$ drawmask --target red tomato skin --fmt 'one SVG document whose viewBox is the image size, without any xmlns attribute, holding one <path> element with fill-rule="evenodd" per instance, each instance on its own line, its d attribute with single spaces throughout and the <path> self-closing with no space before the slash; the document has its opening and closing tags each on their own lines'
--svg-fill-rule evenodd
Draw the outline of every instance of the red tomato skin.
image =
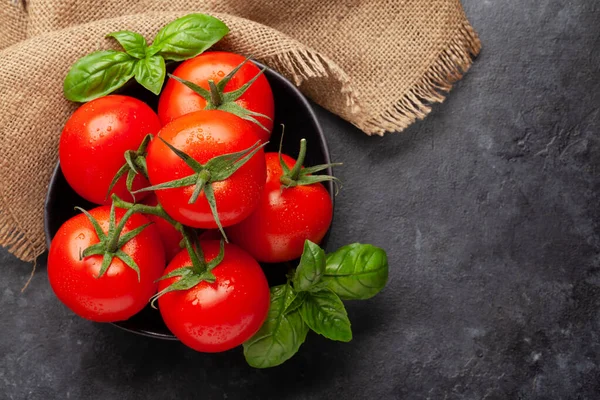
<svg viewBox="0 0 600 400">
<path fill-rule="evenodd" d="M 204 53 L 184 62 L 174 71 L 174 75 L 198 85 L 209 91 L 208 79 L 217 83 L 226 75 L 245 60 L 244 56 L 227 52 L 215 51 Z M 169 79 L 159 98 L 158 114 L 163 126 L 180 116 L 206 108 L 206 100 L 181 83 L 173 79 Z M 264 142 L 268 141 L 273 128 L 274 108 L 273 93 L 265 76 L 261 75 L 235 103 L 251 111 L 266 115 L 271 118 L 255 117 L 268 131 L 263 129 L 255 123 L 249 122 L 255 134 Z M 237 90 L 257 75 L 261 71 L 252 61 L 248 61 L 232 78 L 224 88 L 225 93 Z"/>
<path fill-rule="evenodd" d="M 229 113 L 217 110 L 193 112 L 178 118 L 162 128 L 158 135 L 163 139 L 178 149 L 183 151 L 203 165 L 216 156 L 248 149 L 259 140 L 249 131 L 242 120 Z M 258 204 L 265 184 L 266 174 L 264 151 L 261 149 L 245 164 L 231 176 L 225 180 L 212 184 L 220 220 L 223 226 L 229 226 L 238 223 L 249 215 Z M 160 203 L 170 216 L 185 225 L 197 228 L 209 229 L 218 228 L 203 191 L 194 204 L 187 204 L 194 190 L 194 186 L 187 187 L 159 190 L 155 192 Z M 156 137 L 148 146 L 147 164 L 150 183 L 155 185 L 191 175 L 194 171 L 160 140 Z"/>
<path fill-rule="evenodd" d="M 158 117 L 150 107 L 141 101 L 131 97 L 119 95 L 109 95 L 91 101 L 83 105 L 74 112 L 65 125 L 60 138 L 59 157 L 62 171 L 69 185 L 83 198 L 96 204 L 111 204 L 111 198 L 106 196 L 110 183 L 117 172 L 125 163 L 124 154 L 125 150 L 137 150 L 143 139 L 149 133 L 156 134 L 161 126 Z M 116 184 L 111 193 L 115 193 L 124 200 L 134 201 L 126 187 L 126 176 L 123 176 Z M 138 174 L 134 180 L 133 191 L 148 186 L 147 180 Z M 140 201 L 146 194 L 142 192 L 135 197 Z"/>
<path fill-rule="evenodd" d="M 223 261 L 212 271 L 216 278 L 215 283 L 201 282 L 189 290 L 169 292 L 159 297 L 158 302 L 160 312 L 166 325 L 181 342 L 197 351 L 204 352 L 222 352 L 240 345 L 254 335 L 262 325 L 267 315 L 270 298 L 269 287 L 263 271 L 255 260 L 243 250 L 233 244 L 225 244 L 225 255 Z M 165 275 L 175 269 L 191 265 L 189 254 L 184 249 L 171 262 L 165 271 Z M 210 261 L 219 254 L 220 241 L 205 241 L 200 243 L 206 260 Z M 171 278 L 159 281 L 159 291 L 164 289 L 181 278 Z"/>
<path fill-rule="evenodd" d="M 306 238 L 319 245 L 325 235 L 331 223 L 333 215 L 333 205 L 329 194 L 323 185 L 319 183 L 303 186 L 298 186 L 281 190 L 280 178 L 283 174 L 277 153 L 266 153 L 267 171 L 267 180 L 259 205 L 251 215 L 238 224 L 225 230 L 230 241 L 238 245 L 251 254 L 258 262 L 275 263 L 293 260 L 301 256 Z M 295 163 L 294 159 L 282 153 L 285 164 L 291 169 Z"/>
<path fill-rule="evenodd" d="M 85 214 L 79 214 L 63 224 L 53 239 L 50 247 L 47 270 L 50 284 L 58 299 L 76 314 L 86 319 L 98 322 L 114 322 L 128 319 L 144 308 L 150 298 L 157 290 L 156 280 L 161 276 L 166 264 L 160 237 L 155 227 L 149 225 L 138 235 L 125 244 L 121 249 L 133 258 L 140 270 L 140 281 L 138 282 L 137 273 L 117 258 L 113 258 L 111 265 L 102 277 L 97 278 L 102 262 L 102 255 L 89 256 L 80 261 L 79 252 L 100 241 Z M 89 211 L 97 219 L 104 232 L 107 232 L 110 206 L 102 206 Z M 126 223 L 122 233 L 125 233 L 149 222 L 145 217 L 135 213 Z M 126 211 L 117 208 L 116 212 L 117 224 Z"/>
<path fill-rule="evenodd" d="M 162 218 L 151 214 L 144 214 L 154 225 L 156 227 L 161 239 L 165 251 L 165 255 L 167 263 L 171 261 L 181 250 L 180 243 L 183 237 L 179 231 L 171 224 Z M 148 197 L 143 200 L 142 203 L 147 205 L 154 206 L 158 205 L 158 201 L 155 194 L 151 193 Z"/>
</svg>

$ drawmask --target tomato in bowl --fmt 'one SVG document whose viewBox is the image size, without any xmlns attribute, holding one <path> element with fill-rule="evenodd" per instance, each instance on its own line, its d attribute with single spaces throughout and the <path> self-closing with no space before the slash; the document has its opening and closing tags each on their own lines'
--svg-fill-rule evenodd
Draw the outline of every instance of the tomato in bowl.
<svg viewBox="0 0 600 400">
<path fill-rule="evenodd" d="M 300 139 L 305 138 L 309 144 L 304 165 L 308 166 L 331 163 L 325 136 L 312 107 L 296 87 L 277 72 L 267 69 L 265 75 L 272 89 L 275 106 L 275 117 L 273 123 L 273 132 L 265 151 L 276 152 L 278 149 L 282 132 L 282 123 L 285 127 L 285 136 L 282 149 L 283 153 L 297 157 Z M 90 209 L 96 206 L 81 198 L 69 185 L 58 163 L 50 181 L 45 203 L 44 221 L 46 240 L 49 247 L 53 237 L 64 222 L 79 213 L 73 207 Z M 163 321 L 159 312 L 148 305 L 143 310 L 127 320 L 113 323 L 114 325 L 131 332 L 162 339 L 176 340 Z M 272 264 L 260 263 L 271 286 L 285 282 L 285 274 L 298 263 L 292 262 Z M 158 110 L 158 98 L 136 83 L 132 82 L 120 90 L 120 94 L 131 96 L 143 101 L 154 110 Z M 334 186 L 332 181 L 322 182 L 334 202 Z M 332 176 L 332 169 L 328 168 L 321 173 Z M 327 234 L 321 243 L 323 246 L 327 239 Z M 173 70 L 174 65 L 168 67 Z"/>
</svg>

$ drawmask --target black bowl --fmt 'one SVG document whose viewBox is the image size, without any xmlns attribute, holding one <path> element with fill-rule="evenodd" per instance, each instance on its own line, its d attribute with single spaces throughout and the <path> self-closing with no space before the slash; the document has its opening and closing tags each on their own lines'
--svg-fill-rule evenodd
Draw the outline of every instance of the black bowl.
<svg viewBox="0 0 600 400">
<path fill-rule="evenodd" d="M 283 146 L 283 152 L 294 157 L 298 155 L 300 138 L 306 138 L 308 146 L 305 165 L 309 166 L 331 162 L 326 140 L 316 116 L 310 105 L 298 89 L 277 72 L 267 69 L 265 74 L 272 88 L 276 106 L 275 111 L 274 131 L 266 151 L 277 151 L 281 135 L 281 124 L 285 124 L 285 136 Z M 73 209 L 76 205 L 88 210 L 97 206 L 83 199 L 73 191 L 66 181 L 58 164 L 54 171 L 49 184 L 44 213 L 44 226 L 47 246 L 50 247 L 51 240 L 64 222 L 79 213 Z M 144 310 L 127 320 L 114 323 L 117 327 L 139 334 L 162 339 L 177 340 L 164 323 L 158 311 L 148 306 Z M 261 264 L 271 286 L 285 282 L 285 275 L 290 267 L 297 265 L 296 261 L 283 264 Z M 157 97 L 133 82 L 119 92 L 144 101 L 156 110 Z M 324 182 L 325 186 L 334 201 L 334 190 L 332 182 Z M 329 169 L 322 172 L 331 176 L 333 172 Z M 176 66 L 172 65 L 168 69 L 172 69 Z M 327 240 L 326 236 L 322 244 Z"/>
</svg>

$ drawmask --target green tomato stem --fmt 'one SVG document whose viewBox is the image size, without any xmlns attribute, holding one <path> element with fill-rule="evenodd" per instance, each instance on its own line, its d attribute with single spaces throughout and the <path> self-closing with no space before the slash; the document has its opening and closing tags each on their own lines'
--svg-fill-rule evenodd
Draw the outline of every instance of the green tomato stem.
<svg viewBox="0 0 600 400">
<path fill-rule="evenodd" d="M 120 237 L 122 231 L 128 219 L 136 212 L 134 208 L 130 208 L 121 219 L 115 230 L 114 234 L 109 240 L 107 244 L 107 251 L 111 253 L 115 253 L 118 249 L 117 247 Z"/>
<path fill-rule="evenodd" d="M 172 225 L 179 231 L 181 231 L 182 224 L 176 221 L 166 213 L 160 204 L 157 204 L 157 206 L 151 206 L 138 203 L 135 204 L 121 199 L 115 193 L 111 197 L 115 205 L 115 207 L 129 210 L 132 209 L 138 213 L 149 214 L 158 216 L 164 219 Z"/>
<path fill-rule="evenodd" d="M 201 249 L 198 238 L 195 231 L 189 231 L 184 228 L 185 233 L 183 235 L 184 240 L 186 249 L 190 257 L 192 263 L 192 267 L 195 273 L 200 274 L 200 275 L 207 271 L 206 263 L 204 260 L 204 256 Z"/>
<path fill-rule="evenodd" d="M 294 182 L 298 180 L 300 176 L 301 169 L 305 159 L 307 146 L 306 139 L 302 138 L 300 142 L 300 149 L 298 157 L 293 167 L 287 176 L 282 176 L 281 183 L 287 186 L 295 186 Z"/>
<path fill-rule="evenodd" d="M 223 102 L 222 97 L 219 90 L 213 80 L 208 80 L 208 82 L 210 90 L 210 96 L 212 105 L 215 109 L 219 107 Z"/>
<path fill-rule="evenodd" d="M 166 213 L 160 204 L 153 206 L 146 205 L 137 203 L 138 204 L 131 203 L 123 200 L 113 193 L 112 198 L 115 207 L 127 209 L 127 213 L 139 213 L 155 215 L 162 218 L 174 226 L 175 229 L 182 234 L 184 244 L 190 256 L 195 273 L 196 272 L 200 274 L 205 272 L 207 269 L 203 254 L 199 244 L 197 236 L 194 231 L 186 229 L 183 224 L 175 220 Z"/>
</svg>

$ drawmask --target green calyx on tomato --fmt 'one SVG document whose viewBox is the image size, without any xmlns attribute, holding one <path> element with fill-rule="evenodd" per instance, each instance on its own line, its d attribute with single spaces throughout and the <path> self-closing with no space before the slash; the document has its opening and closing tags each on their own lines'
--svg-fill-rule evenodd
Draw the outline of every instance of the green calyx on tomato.
<svg viewBox="0 0 600 400">
<path fill-rule="evenodd" d="M 127 31 L 112 32 L 106 36 L 117 40 L 125 51 L 106 50 L 94 52 L 77 60 L 72 66 L 64 80 L 63 91 L 68 100 L 79 102 L 86 102 L 106 95 L 120 88 L 132 78 L 157 96 L 161 91 L 166 73 L 165 60 L 182 61 L 196 56 L 209 48 L 229 32 L 228 27 L 219 19 L 203 14 L 189 14 L 173 21 L 161 29 L 156 36 L 152 45 L 148 46 L 144 37 L 138 33 Z"/>
<path fill-rule="evenodd" d="M 385 251 L 374 246 L 356 243 L 343 247 L 328 255 L 316 244 L 306 239 L 302 256 L 294 274 L 288 278 L 288 283 L 271 288 L 271 303 L 267 319 L 259 331 L 250 339 L 243 344 L 245 358 L 249 365 L 258 368 L 266 368 L 279 365 L 293 356 L 304 341 L 309 329 L 331 340 L 347 342 L 352 339 L 351 323 L 341 299 L 367 299 L 380 292 L 388 281 L 388 265 Z"/>
<path fill-rule="evenodd" d="M 81 254 L 81 258 L 96 255 L 103 255 L 103 260 L 97 278 L 102 277 L 109 267 L 114 257 L 118 258 L 137 273 L 139 282 L 140 276 L 140 271 L 138 266 L 134 260 L 127 254 L 121 250 L 124 245 L 144 230 L 150 223 L 145 224 L 122 235 L 121 234 L 126 222 L 133 213 L 130 209 L 122 218 L 117 226 L 115 215 L 115 206 L 113 202 L 110 210 L 109 225 L 108 232 L 104 233 L 97 220 L 88 212 L 80 207 L 76 207 L 76 209 L 83 212 L 89 220 L 93 227 L 100 241 L 100 242 L 86 248 Z"/>
<path fill-rule="evenodd" d="M 184 226 L 175 220 L 167 214 L 159 203 L 155 206 L 151 206 L 139 203 L 135 204 L 124 201 L 117 196 L 112 194 L 113 205 L 114 203 L 120 208 L 128 209 L 128 213 L 139 213 L 155 215 L 164 219 L 172 225 L 183 235 L 182 243 L 190 257 L 191 265 L 178 268 L 163 276 L 159 280 L 169 279 L 175 277 L 181 277 L 177 281 L 156 294 L 150 300 L 152 307 L 158 298 L 169 292 L 183 290 L 189 290 L 204 280 L 212 284 L 217 279 L 211 271 L 220 264 L 224 257 L 224 245 L 225 241 L 221 239 L 219 254 L 209 262 L 206 262 L 199 240 L 196 230 Z"/>
<path fill-rule="evenodd" d="M 333 166 L 340 166 L 344 164 L 340 163 L 334 163 L 317 165 L 315 166 L 306 168 L 302 166 L 305 159 L 307 146 L 305 138 L 301 139 L 300 144 L 300 150 L 299 155 L 294 165 L 291 170 L 281 156 L 281 149 L 283 141 L 283 133 L 282 135 L 279 152 L 279 158 L 280 164 L 284 172 L 280 179 L 282 185 L 282 189 L 328 181 L 334 181 L 336 188 L 336 195 L 339 190 L 340 182 L 338 178 L 328 175 L 312 175 L 312 174 L 326 169 Z"/>
<path fill-rule="evenodd" d="M 269 288 L 267 280 L 259 264 L 248 254 L 233 244 L 226 244 L 222 241 L 209 240 L 199 243 L 207 263 L 222 255 L 222 261 L 211 271 L 215 278 L 215 282 L 202 281 L 186 290 L 174 290 L 159 297 L 158 306 L 165 325 L 182 343 L 199 352 L 222 352 L 241 345 L 257 332 L 266 319 L 269 306 Z M 158 289 L 159 293 L 183 280 L 189 281 L 184 288 L 198 280 L 190 278 L 193 274 L 184 269 L 185 276 L 177 275 L 158 281 Z M 182 251 L 170 262 L 163 274 L 168 275 L 177 270 L 191 265 L 189 252 Z"/>
<path fill-rule="evenodd" d="M 160 297 L 169 292 L 176 291 L 188 290 L 194 287 L 204 280 L 212 284 L 216 281 L 216 277 L 211 271 L 220 264 L 224 257 L 225 245 L 225 241 L 221 238 L 219 254 L 215 258 L 208 262 L 206 262 L 197 236 L 194 230 L 189 230 L 190 235 L 184 237 L 186 249 L 190 257 L 192 265 L 178 268 L 161 277 L 159 280 L 169 279 L 176 277 L 180 277 L 180 279 L 154 295 L 151 299 L 151 306 L 155 308 L 154 304 Z M 191 235 L 193 242 L 189 240 Z"/>
<path fill-rule="evenodd" d="M 153 138 L 152 134 L 148 134 L 144 138 L 138 149 L 136 151 L 128 150 L 124 152 L 125 164 L 118 170 L 110 184 L 106 196 L 107 199 L 116 183 L 123 175 L 127 174 L 126 181 L 126 188 L 135 200 L 135 196 L 132 189 L 135 176 L 140 173 L 147 179 L 148 175 L 145 157 L 148 144 Z"/>
<path fill-rule="evenodd" d="M 208 263 L 205 262 L 201 249 L 198 245 L 199 242 L 197 232 L 193 229 L 187 228 L 167 214 L 159 203 L 155 206 L 138 203 L 134 204 L 120 199 L 116 194 L 112 195 L 113 204 L 120 208 L 126 209 L 131 213 L 139 213 L 153 215 L 163 218 L 182 234 L 182 239 L 180 245 L 188 251 L 192 264 L 189 271 L 181 269 L 172 272 L 170 276 L 166 276 L 161 279 L 177 276 L 188 276 L 178 282 L 182 289 L 174 288 L 168 291 L 177 290 L 186 290 L 186 285 L 196 280 L 196 284 L 203 280 L 210 282 L 214 282 L 215 277 L 210 271 L 219 264 L 222 259 L 222 254 L 212 260 Z M 158 293 L 153 299 L 155 300 L 160 297 Z M 220 250 L 223 251 L 223 245 Z"/>
<path fill-rule="evenodd" d="M 224 92 L 225 87 L 242 66 L 248 62 L 250 58 L 246 58 L 245 60 L 225 76 L 217 83 L 212 80 L 208 80 L 210 90 L 207 90 L 196 84 L 169 73 L 169 77 L 183 84 L 200 96 L 206 101 L 205 110 L 222 110 L 233 114 L 243 119 L 258 125 L 259 127 L 268 132 L 270 131 L 254 117 L 261 117 L 271 120 L 270 116 L 249 110 L 236 103 L 236 102 L 248 89 L 264 72 L 266 68 L 261 70 L 250 80 L 236 90 L 228 92 Z"/>
<path fill-rule="evenodd" d="M 187 204 L 192 204 L 196 202 L 200 194 L 204 192 L 212 214 L 215 221 L 218 227 L 227 242 L 227 239 L 218 215 L 217 206 L 212 184 L 221 181 L 225 180 L 232 175 L 255 155 L 255 154 L 269 142 L 261 144 L 259 140 L 255 144 L 244 150 L 214 157 L 203 165 L 187 154 L 171 145 L 159 136 L 158 138 L 172 151 L 188 165 L 194 172 L 189 176 L 141 189 L 135 192 L 152 191 L 176 188 L 190 186 L 194 185 L 194 190 Z"/>
</svg>

